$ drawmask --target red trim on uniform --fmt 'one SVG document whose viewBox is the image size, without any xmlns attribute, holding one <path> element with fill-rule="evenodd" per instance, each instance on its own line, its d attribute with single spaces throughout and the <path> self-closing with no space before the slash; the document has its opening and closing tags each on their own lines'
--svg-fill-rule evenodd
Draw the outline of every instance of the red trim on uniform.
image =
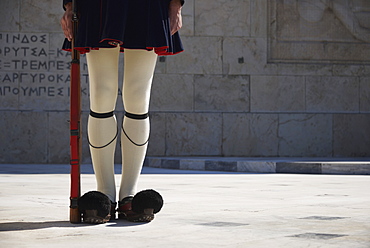
<svg viewBox="0 0 370 248">
<path fill-rule="evenodd" d="M 181 51 L 176 53 L 168 52 L 168 50 L 169 46 L 164 46 L 160 47 L 148 47 L 139 50 L 146 50 L 150 51 L 154 50 L 155 53 L 160 56 L 174 55 L 183 52 Z M 120 47 L 120 52 L 124 53 L 124 49 L 134 49 L 136 48 L 126 48 L 124 47 L 124 43 L 122 41 L 114 39 L 104 38 L 106 39 L 101 40 L 101 42 L 107 41 L 109 42 L 107 43 L 113 47 L 117 46 L 114 44 L 111 43 L 115 42 L 119 44 L 116 44 L 121 46 Z M 99 47 L 75 47 L 75 49 L 79 51 L 82 54 L 88 53 L 89 51 L 94 50 L 99 50 Z M 65 49 L 63 50 L 71 52 L 71 49 Z"/>
</svg>

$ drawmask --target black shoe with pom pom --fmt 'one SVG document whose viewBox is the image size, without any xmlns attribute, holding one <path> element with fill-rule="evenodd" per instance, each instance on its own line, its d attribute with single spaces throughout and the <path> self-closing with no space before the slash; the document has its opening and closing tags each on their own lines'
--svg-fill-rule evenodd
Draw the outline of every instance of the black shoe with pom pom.
<svg viewBox="0 0 370 248">
<path fill-rule="evenodd" d="M 132 222 L 149 222 L 154 219 L 154 215 L 160 211 L 163 206 L 163 199 L 161 195 L 154 190 L 150 189 L 148 190 L 144 190 L 138 193 L 133 197 L 127 197 L 121 200 L 118 204 L 118 208 L 117 212 L 120 219 L 125 219 Z"/>
<path fill-rule="evenodd" d="M 115 218 L 115 212 L 114 207 L 115 209 L 116 204 L 111 202 L 109 198 L 104 194 L 100 192 L 96 191 L 91 191 L 86 193 L 81 197 L 79 198 L 78 202 L 78 206 L 79 210 L 82 214 L 83 222 L 87 223 L 96 224 L 100 224 L 108 222 L 111 218 Z"/>
</svg>

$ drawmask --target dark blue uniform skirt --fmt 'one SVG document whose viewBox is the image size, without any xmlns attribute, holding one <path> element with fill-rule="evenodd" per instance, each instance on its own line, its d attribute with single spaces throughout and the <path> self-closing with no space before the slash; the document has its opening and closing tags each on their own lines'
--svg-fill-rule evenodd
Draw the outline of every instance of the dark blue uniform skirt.
<svg viewBox="0 0 370 248">
<path fill-rule="evenodd" d="M 112 48 L 119 44 L 122 52 L 126 49 L 137 49 L 154 50 L 159 56 L 176 54 L 183 51 L 179 34 L 177 33 L 171 36 L 170 31 L 168 12 L 168 8 L 170 0 L 78 0 L 78 13 L 79 17 L 78 28 L 75 47 L 83 54 L 100 48 Z M 63 50 L 71 51 L 71 45 L 66 38 L 63 45 Z"/>
</svg>

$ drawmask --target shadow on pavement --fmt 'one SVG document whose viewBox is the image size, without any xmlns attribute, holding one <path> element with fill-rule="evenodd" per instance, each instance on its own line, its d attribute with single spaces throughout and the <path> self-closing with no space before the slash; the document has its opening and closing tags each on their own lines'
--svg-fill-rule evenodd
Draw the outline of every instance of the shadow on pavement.
<svg viewBox="0 0 370 248">
<path fill-rule="evenodd" d="M 0 223 L 0 232 L 16 231 L 33 230 L 51 228 L 75 228 L 86 227 L 90 227 L 94 224 L 84 224 L 86 223 L 73 224 L 68 221 L 47 221 L 45 222 L 16 222 Z M 134 226 L 145 225 L 149 223 L 136 223 L 123 220 L 116 220 L 104 224 L 100 224 L 101 226 L 110 227 L 130 227 Z"/>
</svg>

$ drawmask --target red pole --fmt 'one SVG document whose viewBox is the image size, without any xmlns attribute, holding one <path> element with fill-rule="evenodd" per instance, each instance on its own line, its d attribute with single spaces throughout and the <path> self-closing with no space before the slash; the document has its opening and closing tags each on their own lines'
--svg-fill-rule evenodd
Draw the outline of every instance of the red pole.
<svg viewBox="0 0 370 248">
<path fill-rule="evenodd" d="M 72 17 L 73 27 L 72 52 L 71 70 L 70 85 L 70 160 L 71 170 L 70 175 L 71 179 L 70 190 L 70 223 L 81 223 L 81 214 L 79 211 L 77 202 L 80 196 L 80 168 L 82 144 L 81 139 L 81 96 L 80 73 L 80 56 L 79 52 L 75 48 L 75 39 L 77 31 L 78 20 L 76 0 L 72 0 L 73 12 L 73 19 Z"/>
</svg>

